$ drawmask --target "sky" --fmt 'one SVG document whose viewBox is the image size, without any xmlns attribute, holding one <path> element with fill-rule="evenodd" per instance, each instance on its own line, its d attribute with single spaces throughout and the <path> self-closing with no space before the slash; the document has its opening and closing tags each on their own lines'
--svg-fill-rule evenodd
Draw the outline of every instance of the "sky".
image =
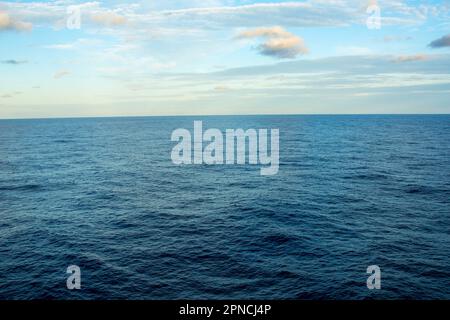
<svg viewBox="0 0 450 320">
<path fill-rule="evenodd" d="M 345 114 L 450 113 L 450 0 L 436 1 L 366 0 L 307 0 L 299 1 L 203 0 L 89 1 L 56 0 L 52 1 L 0 1 L 0 118 L 35 118 L 58 117 L 171 115 L 274 114 Z"/>
</svg>

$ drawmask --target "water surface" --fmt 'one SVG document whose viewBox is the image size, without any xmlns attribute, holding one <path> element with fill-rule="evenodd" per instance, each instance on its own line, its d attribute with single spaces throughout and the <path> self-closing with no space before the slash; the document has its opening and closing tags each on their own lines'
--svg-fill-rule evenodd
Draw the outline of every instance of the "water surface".
<svg viewBox="0 0 450 320">
<path fill-rule="evenodd" d="M 1 120 L 0 128 L 0 299 L 320 299 L 411 298 L 415 299 L 450 298 L 450 116 L 231 116 L 222 117 L 112 118 L 33 120 Z M 194 120 L 203 120 L 204 128 L 280 128 L 280 170 L 277 176 L 260 176 L 259 166 L 174 166 L 170 158 L 172 129 L 181 128 L 192 129 Z M 382 268 L 382 291 L 369 291 L 366 287 L 366 267 L 374 263 Z M 82 268 L 82 291 L 66 290 L 66 268 L 74 263 Z"/>
</svg>

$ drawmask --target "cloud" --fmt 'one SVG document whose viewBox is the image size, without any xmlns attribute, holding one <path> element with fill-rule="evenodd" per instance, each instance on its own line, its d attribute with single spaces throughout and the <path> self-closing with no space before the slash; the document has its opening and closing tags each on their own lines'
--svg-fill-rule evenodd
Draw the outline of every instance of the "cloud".
<svg viewBox="0 0 450 320">
<path fill-rule="evenodd" d="M 0 61 L 0 63 L 4 64 L 15 65 L 24 64 L 28 62 L 29 61 L 23 60 L 8 59 L 10 60 L 6 60 Z"/>
<path fill-rule="evenodd" d="M 54 78 L 57 79 L 59 79 L 70 74 L 70 72 L 66 70 L 59 70 L 61 71 L 57 71 L 54 75 Z"/>
<path fill-rule="evenodd" d="M 15 96 L 20 95 L 23 93 L 19 91 L 14 91 L 16 92 L 5 93 L 7 94 L 0 95 L 0 98 L 9 99 L 9 98 L 13 98 Z"/>
<path fill-rule="evenodd" d="M 93 38 L 80 38 L 72 42 L 66 43 L 62 43 L 47 45 L 43 46 L 43 48 L 57 50 L 65 50 L 82 49 L 86 49 L 87 47 L 91 47 L 100 45 L 103 43 L 101 40 Z"/>
<path fill-rule="evenodd" d="M 369 48 L 356 46 L 340 46 L 336 48 L 336 54 L 342 56 L 347 56 L 364 55 L 368 55 L 372 54 L 372 52 Z"/>
<path fill-rule="evenodd" d="M 238 36 L 238 38 L 245 38 L 264 37 L 281 38 L 286 37 L 290 37 L 293 35 L 282 28 L 278 26 L 274 26 L 276 27 L 260 28 L 254 29 L 241 32 Z"/>
<path fill-rule="evenodd" d="M 90 18 L 95 23 L 103 26 L 112 27 L 124 25 L 127 21 L 125 17 L 114 12 L 101 12 L 93 14 L 92 14 Z"/>
<path fill-rule="evenodd" d="M 15 31 L 31 31 L 32 29 L 32 24 L 30 23 L 11 18 L 9 14 L 3 11 L 0 11 L 0 31 L 12 30 Z"/>
<path fill-rule="evenodd" d="M 421 63 L 405 64 L 407 63 L 392 63 L 394 57 L 386 55 L 370 55 L 368 56 L 352 56 L 332 57 L 317 59 L 300 60 L 281 62 L 274 65 L 241 67 L 218 72 L 214 73 L 221 77 L 230 76 L 238 77 L 239 76 L 248 77 L 286 75 L 312 73 L 317 73 L 332 72 L 333 77 L 335 76 L 338 82 L 359 81 L 354 75 L 374 76 L 382 74 L 407 74 L 440 75 L 449 75 L 450 65 L 450 55 L 429 55 L 429 58 Z M 324 79 L 322 75 L 321 77 L 304 77 L 308 81 L 316 80 L 323 84 Z"/>
<path fill-rule="evenodd" d="M 416 55 L 402 55 L 398 56 L 391 60 L 392 62 L 401 63 L 406 62 L 410 62 L 425 61 L 429 59 L 429 58 L 427 55 L 423 54 L 418 54 Z"/>
<path fill-rule="evenodd" d="M 281 24 L 292 27 L 310 27 L 327 26 L 340 27 L 366 23 L 367 16 L 366 12 L 367 4 L 361 4 L 361 0 L 307 0 L 300 2 L 289 1 L 283 2 L 268 2 L 229 6 L 222 6 L 180 9 L 176 10 L 157 11 L 154 19 L 162 21 L 171 19 L 179 23 L 188 22 L 198 25 L 206 25 L 210 28 L 231 27 L 256 27 L 266 22 L 268 16 L 272 24 Z M 383 9 L 383 25 L 416 25 L 427 19 L 423 12 L 429 8 L 425 5 L 421 6 L 419 10 L 400 1 L 387 0 L 379 4 Z"/>
<path fill-rule="evenodd" d="M 307 54 L 309 51 L 305 44 L 303 39 L 287 31 L 281 27 L 276 26 L 274 27 L 263 27 L 245 31 L 238 33 L 237 39 L 263 38 L 264 42 L 257 47 L 260 54 L 282 59 L 287 58 L 295 58 L 299 55 Z"/>
<path fill-rule="evenodd" d="M 82 8 L 82 14 L 88 18 L 83 20 L 83 28 L 103 26 L 111 27 L 125 25 L 132 27 L 128 31 L 131 35 L 139 31 L 152 34 L 157 30 L 163 31 L 180 30 L 215 30 L 226 28 L 255 28 L 267 23 L 267 17 L 270 17 L 271 24 L 289 27 L 342 27 L 354 25 L 365 25 L 367 18 L 367 3 L 362 4 L 360 0 L 315 0 L 271 2 L 267 1 L 248 4 L 250 1 L 183 0 L 182 4 L 169 1 L 158 1 L 148 6 L 154 10 L 145 10 L 146 6 L 135 3 L 118 3 L 114 0 L 114 5 L 109 5 L 105 2 L 91 1 L 76 6 Z M 9 11 L 22 21 L 29 21 L 38 26 L 50 26 L 62 28 L 66 25 L 67 4 L 74 1 L 51 1 L 15 2 L 9 1 L 7 5 Z M 436 12 L 446 15 L 445 5 L 427 5 L 413 6 L 403 1 L 397 0 L 378 1 L 383 10 L 382 26 L 395 25 L 417 25 L 423 23 L 427 18 L 427 13 Z"/>
<path fill-rule="evenodd" d="M 43 47 L 47 49 L 64 50 L 69 50 L 74 48 L 74 44 L 70 43 L 65 43 L 67 44 L 61 44 L 47 45 Z"/>
<path fill-rule="evenodd" d="M 412 37 L 410 36 L 396 36 L 386 35 L 383 39 L 383 41 L 387 43 L 394 42 L 398 42 L 412 40 Z"/>
<path fill-rule="evenodd" d="M 232 89 L 229 86 L 225 85 L 218 85 L 214 87 L 214 91 L 221 92 L 226 92 Z"/>
<path fill-rule="evenodd" d="M 437 48 L 450 47 L 450 34 L 449 34 L 433 41 L 429 44 L 429 47 L 433 48 Z"/>
</svg>

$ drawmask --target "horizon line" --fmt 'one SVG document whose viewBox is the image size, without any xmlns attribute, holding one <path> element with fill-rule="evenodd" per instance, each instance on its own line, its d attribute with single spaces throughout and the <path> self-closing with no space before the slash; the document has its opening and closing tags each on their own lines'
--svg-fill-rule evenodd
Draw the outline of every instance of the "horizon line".
<svg viewBox="0 0 450 320">
<path fill-rule="evenodd" d="M 0 118 L 0 121 L 9 120 L 41 120 L 86 119 L 98 119 L 121 118 L 147 118 L 180 117 L 232 117 L 267 116 L 403 116 L 429 116 L 450 115 L 450 111 L 449 113 L 284 113 L 276 114 L 278 113 L 250 114 L 189 114 L 169 115 L 171 114 L 163 115 L 103 115 L 81 116 L 59 116 L 37 117 L 22 117 Z"/>
</svg>

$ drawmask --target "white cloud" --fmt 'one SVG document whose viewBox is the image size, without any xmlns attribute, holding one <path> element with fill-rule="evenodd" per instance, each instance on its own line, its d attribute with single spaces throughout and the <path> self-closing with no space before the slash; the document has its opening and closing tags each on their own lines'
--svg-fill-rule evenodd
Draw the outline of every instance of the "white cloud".
<svg viewBox="0 0 450 320">
<path fill-rule="evenodd" d="M 62 43 L 47 45 L 42 46 L 47 49 L 62 50 L 84 49 L 84 48 L 97 46 L 102 44 L 103 43 L 101 40 L 93 38 L 80 38 L 72 42 L 66 43 Z"/>
<path fill-rule="evenodd" d="M 182 30 L 186 28 L 209 29 L 216 29 L 241 27 L 245 28 L 258 27 L 266 24 L 269 18 L 271 24 L 289 27 L 308 27 L 327 26 L 334 27 L 347 26 L 356 24 L 365 25 L 367 17 L 366 9 L 369 3 L 358 0 L 307 0 L 300 2 L 291 1 L 281 2 L 265 2 L 242 5 L 229 5 L 236 2 L 212 0 L 208 1 L 184 1 L 181 9 L 173 9 L 174 5 L 167 1 L 160 4 L 128 3 L 109 5 L 105 2 L 86 2 L 79 5 L 83 17 L 88 15 L 89 19 L 83 19 L 83 27 L 90 22 L 98 26 L 105 26 L 110 27 L 127 25 L 135 29 L 145 29 L 149 31 L 155 28 L 175 28 Z M 50 2 L 5 2 L 5 6 L 19 18 L 24 21 L 28 21 L 38 24 L 64 25 L 67 14 L 66 10 L 68 5 L 76 3 L 72 1 L 52 1 Z M 443 6 L 432 6 L 428 5 L 413 6 L 399 0 L 379 0 L 379 4 L 382 9 L 382 25 L 403 24 L 419 24 L 425 21 L 429 15 L 448 14 Z M 172 8 L 164 11 L 164 7 Z"/>
<path fill-rule="evenodd" d="M 48 49 L 65 50 L 69 50 L 74 48 L 75 46 L 75 44 L 73 43 L 68 43 L 64 44 L 58 44 L 43 46 Z"/>
</svg>

